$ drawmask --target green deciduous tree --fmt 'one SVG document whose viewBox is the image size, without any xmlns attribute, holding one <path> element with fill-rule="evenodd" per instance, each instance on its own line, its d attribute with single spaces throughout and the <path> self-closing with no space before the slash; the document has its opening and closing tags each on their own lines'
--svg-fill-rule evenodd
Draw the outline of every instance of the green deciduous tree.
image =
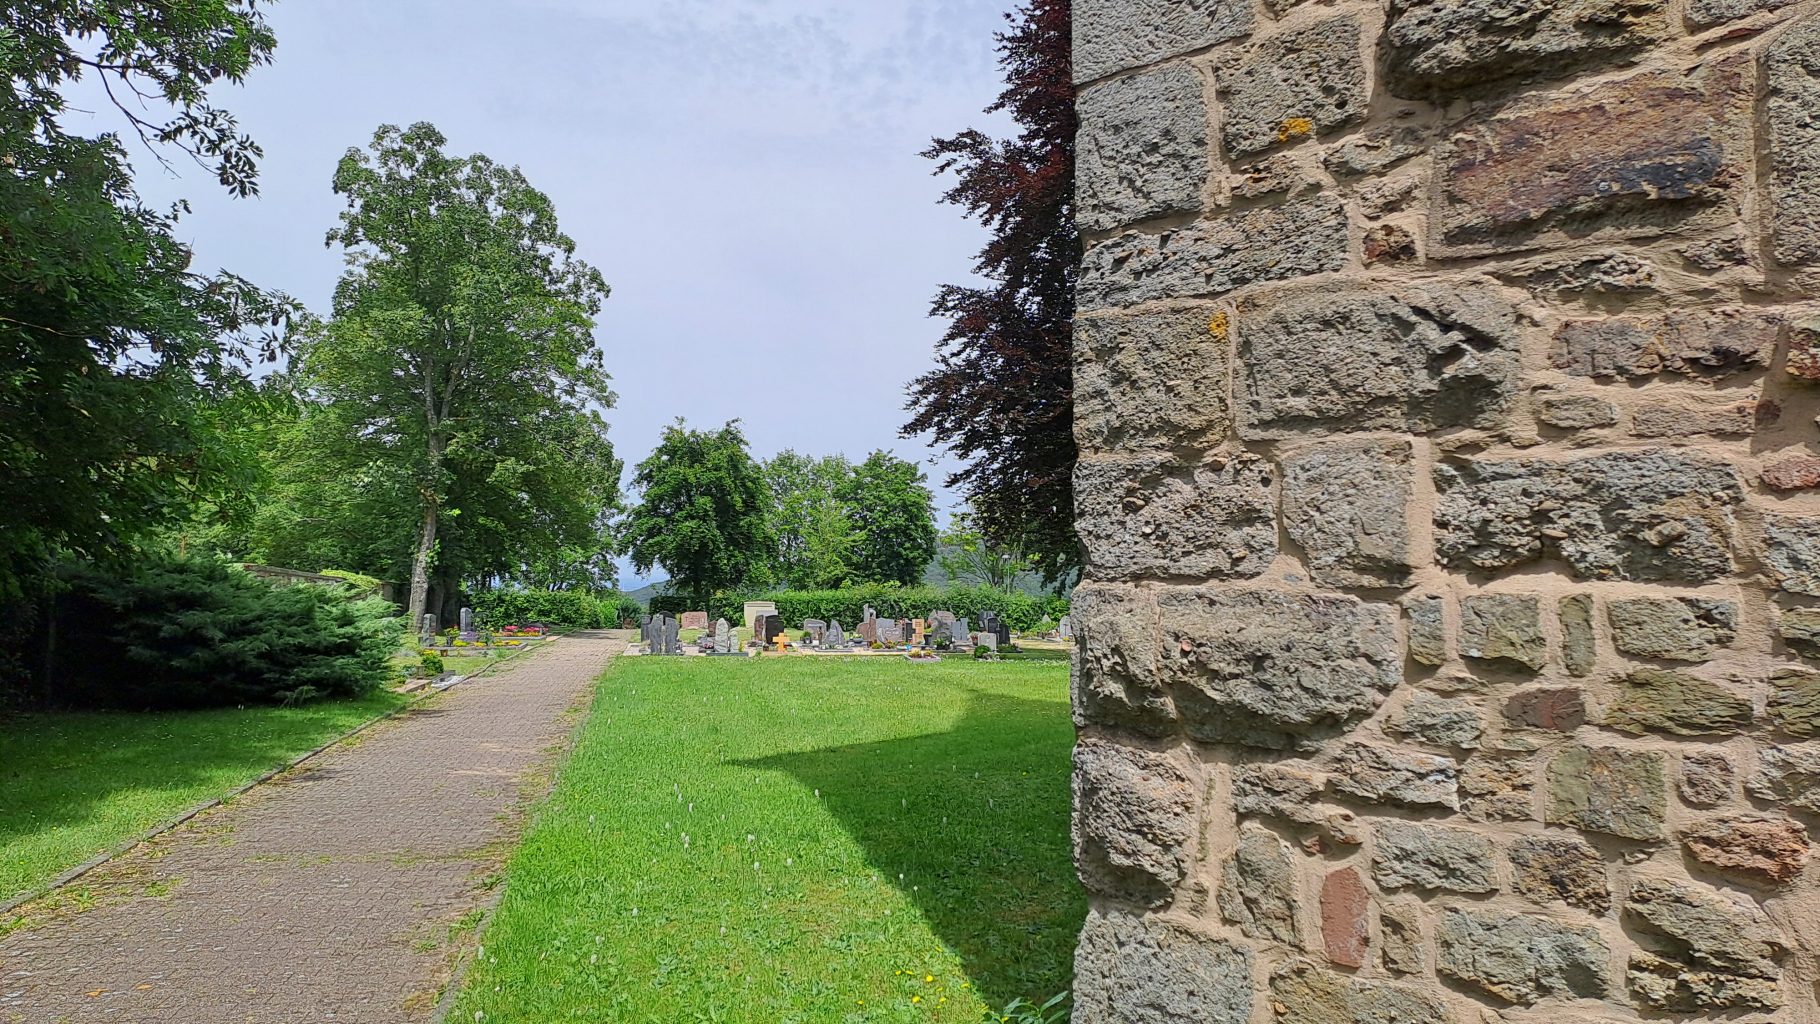
<svg viewBox="0 0 1820 1024">
<path fill-rule="evenodd" d="M 853 468 L 844 456 L 811 457 L 785 449 L 764 464 L 763 471 L 772 496 L 773 514 L 771 529 L 777 545 L 771 583 L 794 589 L 821 589 L 841 586 L 851 573 L 848 562 L 854 541 L 854 529 L 839 493 L 852 476 Z"/>
<path fill-rule="evenodd" d="M 955 583 L 983 586 L 1006 592 L 1017 591 L 1020 583 L 1036 574 L 1035 559 L 1021 542 L 1015 539 L 1009 543 L 997 543 L 978 529 L 973 514 L 963 513 L 955 516 L 949 527 L 939 538 L 940 554 L 937 559 L 944 573 Z"/>
<path fill-rule="evenodd" d="M 857 466 L 839 494 L 855 533 L 850 563 L 855 577 L 862 582 L 895 582 L 906 585 L 918 582 L 936 553 L 937 533 L 934 520 L 933 496 L 918 465 L 899 458 L 888 452 L 878 451 Z"/>
<path fill-rule="evenodd" d="M 640 502 L 627 517 L 622 538 L 640 574 L 662 564 L 675 586 L 702 609 L 715 591 L 743 586 L 773 559 L 771 494 L 759 465 L 750 456 L 746 440 L 736 420 L 713 432 L 691 430 L 681 420 L 666 429 L 658 448 L 635 469 L 634 485 L 640 493 Z"/>
</svg>

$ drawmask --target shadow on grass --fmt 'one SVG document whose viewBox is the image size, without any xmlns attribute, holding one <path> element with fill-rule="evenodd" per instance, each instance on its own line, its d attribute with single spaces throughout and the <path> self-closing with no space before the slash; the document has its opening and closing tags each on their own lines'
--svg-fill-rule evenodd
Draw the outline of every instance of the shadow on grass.
<svg viewBox="0 0 1820 1024">
<path fill-rule="evenodd" d="M 960 955 L 977 991 L 995 1007 L 1020 997 L 1040 1001 L 1069 987 L 1073 946 L 1087 906 L 1073 871 L 1069 838 L 1071 723 L 1064 705 L 973 692 L 964 714 L 952 730 L 903 739 L 825 749 L 739 762 L 742 766 L 783 772 L 822 794 L 823 801 L 884 877 L 897 881 L 944 942 Z"/>
</svg>

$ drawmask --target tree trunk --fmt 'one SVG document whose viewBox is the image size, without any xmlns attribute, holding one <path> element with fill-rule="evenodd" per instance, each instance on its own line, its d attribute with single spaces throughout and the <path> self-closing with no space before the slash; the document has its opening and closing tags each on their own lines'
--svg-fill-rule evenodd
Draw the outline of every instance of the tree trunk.
<svg viewBox="0 0 1820 1024">
<path fill-rule="evenodd" d="M 422 522 L 412 564 L 408 618 L 409 628 L 419 631 L 426 610 L 429 584 L 429 568 L 435 545 L 438 523 L 438 503 L 433 495 L 426 494 Z"/>
</svg>

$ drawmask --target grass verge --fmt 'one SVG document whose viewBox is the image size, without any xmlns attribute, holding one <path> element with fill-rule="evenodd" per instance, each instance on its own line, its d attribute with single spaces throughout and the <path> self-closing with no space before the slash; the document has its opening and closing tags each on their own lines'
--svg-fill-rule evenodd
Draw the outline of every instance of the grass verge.
<svg viewBox="0 0 1820 1024">
<path fill-rule="evenodd" d="M 1071 949 L 1086 906 L 1072 874 L 1068 839 L 1070 726 L 1064 663 L 909 663 L 893 659 L 628 659 L 615 662 L 599 689 L 592 714 L 554 790 L 508 868 L 506 892 L 449 1020 L 510 1024 L 581 1021 L 851 1022 L 978 1021 L 984 1011 L 1022 997 L 1040 1002 L 1069 984 Z"/>
</svg>

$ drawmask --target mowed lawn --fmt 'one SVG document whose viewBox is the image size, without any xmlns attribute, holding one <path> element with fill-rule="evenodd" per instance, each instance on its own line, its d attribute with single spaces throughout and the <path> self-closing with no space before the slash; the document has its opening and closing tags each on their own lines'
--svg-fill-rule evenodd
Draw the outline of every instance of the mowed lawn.
<svg viewBox="0 0 1820 1024">
<path fill-rule="evenodd" d="M 1086 908 L 1071 869 L 1069 838 L 1070 727 L 1066 661 L 912 664 L 896 658 L 643 658 L 621 658 L 608 671 L 572 756 L 509 866 L 504 896 L 449 1020 L 506 1024 L 557 1022 L 810 1022 L 979 1021 L 983 1011 L 1022 998 L 1040 1002 L 1068 987 L 1073 944 Z"/>
<path fill-rule="evenodd" d="M 208 799 L 217 798 L 371 718 L 396 708 L 406 699 L 386 692 L 362 700 L 320 703 L 291 708 L 255 708 L 163 713 L 60 713 L 0 717 L 0 903 L 43 886 L 60 873 Z"/>
</svg>

